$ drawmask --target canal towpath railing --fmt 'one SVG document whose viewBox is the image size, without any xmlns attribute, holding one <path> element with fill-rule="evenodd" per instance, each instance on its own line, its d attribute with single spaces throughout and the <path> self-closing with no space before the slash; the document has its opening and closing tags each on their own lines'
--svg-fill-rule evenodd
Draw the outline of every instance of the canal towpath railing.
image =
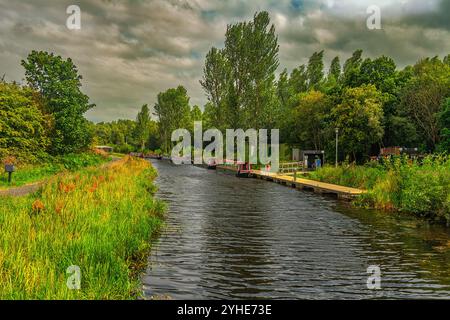
<svg viewBox="0 0 450 320">
<path fill-rule="evenodd" d="M 294 173 L 298 171 L 302 171 L 304 166 L 303 163 L 304 162 L 288 162 L 284 163 L 280 163 L 279 166 L 279 173 Z"/>
</svg>

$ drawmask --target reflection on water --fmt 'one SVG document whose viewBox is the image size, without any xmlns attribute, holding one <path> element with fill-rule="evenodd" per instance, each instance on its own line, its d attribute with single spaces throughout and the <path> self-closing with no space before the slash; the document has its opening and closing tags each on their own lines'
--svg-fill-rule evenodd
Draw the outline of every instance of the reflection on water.
<svg viewBox="0 0 450 320">
<path fill-rule="evenodd" d="M 380 212 L 350 208 L 348 204 L 314 194 L 255 179 L 240 179 L 227 174 L 190 166 L 176 166 L 164 161 L 155 161 L 154 165 L 158 170 L 159 197 L 167 202 L 169 206 L 167 225 L 158 244 L 154 245 L 147 272 L 143 279 L 145 293 L 148 298 L 155 296 L 168 296 L 174 299 L 253 299 L 266 298 L 281 299 L 304 298 L 308 299 L 391 298 L 450 298 L 450 231 L 442 227 L 426 225 L 418 220 Z M 367 290 L 368 265 L 379 265 L 382 273 L 381 290 Z"/>
</svg>

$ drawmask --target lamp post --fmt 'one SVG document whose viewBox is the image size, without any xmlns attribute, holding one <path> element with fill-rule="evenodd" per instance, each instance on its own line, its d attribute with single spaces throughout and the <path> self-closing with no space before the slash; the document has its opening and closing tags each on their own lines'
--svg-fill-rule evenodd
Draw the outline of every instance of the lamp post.
<svg viewBox="0 0 450 320">
<path fill-rule="evenodd" d="M 339 128 L 336 127 L 335 129 L 336 137 L 336 148 L 335 163 L 336 169 L 338 166 L 338 140 L 339 132 Z"/>
</svg>

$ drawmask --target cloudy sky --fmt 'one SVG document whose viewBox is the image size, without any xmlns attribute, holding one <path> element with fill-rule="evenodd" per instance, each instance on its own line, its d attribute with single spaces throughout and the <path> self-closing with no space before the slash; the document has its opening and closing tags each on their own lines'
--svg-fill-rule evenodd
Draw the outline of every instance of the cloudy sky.
<svg viewBox="0 0 450 320">
<path fill-rule="evenodd" d="M 280 52 L 280 72 L 285 66 L 289 70 L 305 62 L 314 51 L 325 49 L 326 63 L 339 54 L 342 63 L 355 49 L 362 48 L 366 57 L 375 57 L 383 54 L 393 57 L 400 67 L 413 63 L 422 57 L 439 55 L 443 56 L 450 53 L 450 0 L 99 0 L 0 0 L 0 75 L 6 74 L 6 80 L 21 81 L 25 75 L 20 63 L 32 49 L 51 51 L 74 60 L 84 78 L 83 89 L 97 106 L 86 115 L 89 119 L 97 122 L 126 118 L 133 119 L 142 104 L 153 105 L 158 92 L 180 84 L 186 87 L 191 97 L 191 104 L 202 105 L 207 101 L 199 84 L 205 55 L 211 46 L 222 47 L 226 25 L 251 18 L 256 11 L 268 10 L 279 36 Z M 378 5 L 381 10 L 382 30 L 369 30 L 365 24 L 369 15 L 366 11 L 370 5 Z M 81 9 L 81 30 L 68 30 L 66 26 L 68 5 L 78 5 Z"/>
</svg>

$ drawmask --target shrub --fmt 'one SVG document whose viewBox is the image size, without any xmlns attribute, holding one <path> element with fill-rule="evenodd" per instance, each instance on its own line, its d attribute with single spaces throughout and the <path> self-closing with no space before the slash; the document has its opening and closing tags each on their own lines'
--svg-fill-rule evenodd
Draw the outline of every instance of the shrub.
<svg viewBox="0 0 450 320">
<path fill-rule="evenodd" d="M 311 179 L 352 187 L 366 189 L 368 193 L 362 194 L 355 204 L 389 210 L 397 210 L 428 217 L 432 219 L 450 221 L 450 157 L 442 155 L 432 155 L 426 157 L 421 161 L 413 161 L 405 157 L 395 157 L 383 162 L 381 165 L 373 163 L 364 166 L 344 165 L 337 168 L 326 166 L 310 174 Z"/>
<path fill-rule="evenodd" d="M 52 116 L 43 112 L 44 107 L 41 98 L 37 92 L 30 88 L 26 87 L 22 87 L 16 84 L 9 84 L 0 81 L 0 159 L 10 156 L 16 156 L 19 162 L 36 162 L 47 149 L 50 143 L 49 132 L 53 122 Z"/>
<path fill-rule="evenodd" d="M 370 189 L 381 179 L 386 175 L 386 171 L 380 167 L 359 166 L 353 165 L 346 165 L 337 167 L 325 166 L 315 171 L 310 174 L 311 179 L 345 186 L 364 189 Z"/>
<path fill-rule="evenodd" d="M 94 153 L 81 153 L 79 154 L 70 154 L 63 156 L 56 157 L 56 163 L 61 164 L 65 169 L 72 170 L 77 170 L 86 167 L 98 165 L 105 161 L 109 155 L 102 155 Z"/>
<path fill-rule="evenodd" d="M 134 147 L 128 144 L 121 144 L 123 145 L 118 145 L 114 146 L 114 151 L 118 153 L 125 154 L 129 154 L 129 153 L 134 151 L 135 149 Z"/>
<path fill-rule="evenodd" d="M 398 171 L 401 176 L 400 197 L 399 208 L 402 210 L 439 219 L 446 218 L 449 214 L 448 208 L 446 208 L 446 202 L 449 194 L 450 184 L 450 158 L 439 156 L 427 156 L 421 165 L 416 162 L 406 165 L 402 165 Z"/>
</svg>

